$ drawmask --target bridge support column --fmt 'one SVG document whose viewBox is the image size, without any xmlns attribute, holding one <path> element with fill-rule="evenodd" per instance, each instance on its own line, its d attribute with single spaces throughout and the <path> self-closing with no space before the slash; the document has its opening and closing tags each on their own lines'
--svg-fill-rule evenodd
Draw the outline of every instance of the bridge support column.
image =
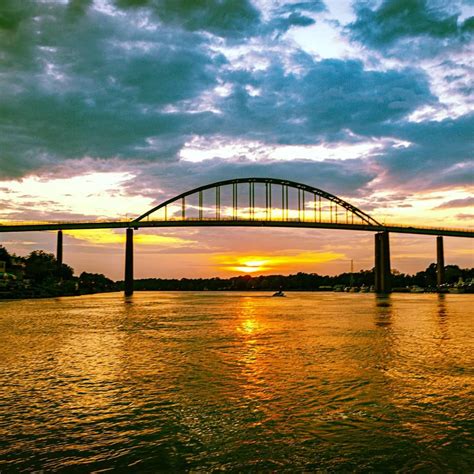
<svg viewBox="0 0 474 474">
<path fill-rule="evenodd" d="M 57 273 L 60 278 L 61 276 L 61 270 L 63 262 L 63 234 L 62 230 L 59 230 L 57 234 L 57 249 L 56 253 L 57 269 Z"/>
<path fill-rule="evenodd" d="M 134 289 L 133 266 L 133 228 L 126 228 L 126 237 L 125 260 L 125 269 L 124 288 L 124 292 L 125 296 L 132 296 Z"/>
<path fill-rule="evenodd" d="M 375 293 L 391 293 L 391 280 L 390 259 L 389 236 L 388 232 L 382 232 L 375 234 Z"/>
<path fill-rule="evenodd" d="M 438 289 L 444 282 L 444 254 L 443 237 L 441 236 L 437 236 L 436 243 L 437 241 L 437 283 Z"/>
</svg>

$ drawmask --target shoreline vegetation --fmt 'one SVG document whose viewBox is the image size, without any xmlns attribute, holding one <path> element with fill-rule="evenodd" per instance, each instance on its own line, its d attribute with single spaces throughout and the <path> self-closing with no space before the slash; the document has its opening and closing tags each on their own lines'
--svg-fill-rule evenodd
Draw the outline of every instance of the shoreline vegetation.
<svg viewBox="0 0 474 474">
<path fill-rule="evenodd" d="M 9 253 L 6 248 L 0 245 L 0 299 L 23 299 L 68 296 L 123 291 L 124 281 L 114 281 L 101 274 L 83 272 L 78 276 L 74 276 L 74 270 L 66 264 L 59 265 L 54 255 L 39 250 L 31 252 L 27 257 L 20 257 Z M 371 291 L 374 279 L 374 270 L 370 269 L 352 273 L 348 272 L 333 276 L 299 272 L 291 275 L 245 275 L 227 278 L 190 278 L 172 279 L 158 278 L 136 279 L 134 283 L 135 291 L 266 291 L 271 292 L 281 289 L 285 291 L 336 291 L 367 292 Z M 436 264 L 432 263 L 425 270 L 412 275 L 403 274 L 392 269 L 392 283 L 394 292 L 429 292 L 474 293 L 474 268 L 462 269 L 455 265 L 445 265 L 445 285 L 441 288 L 436 287 Z"/>
</svg>

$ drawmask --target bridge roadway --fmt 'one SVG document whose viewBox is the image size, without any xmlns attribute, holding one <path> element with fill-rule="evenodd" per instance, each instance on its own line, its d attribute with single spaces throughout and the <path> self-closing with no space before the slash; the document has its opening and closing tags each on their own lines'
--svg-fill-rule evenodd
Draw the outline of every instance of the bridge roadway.
<svg viewBox="0 0 474 474">
<path fill-rule="evenodd" d="M 78 221 L 50 222 L 31 223 L 27 222 L 8 223 L 0 224 L 0 233 L 7 232 L 51 231 L 66 230 L 107 229 L 129 228 L 133 229 L 159 227 L 219 227 L 223 226 L 232 227 L 280 227 L 303 228 L 313 228 L 396 233 L 474 238 L 474 230 L 401 225 L 397 224 L 378 225 L 366 224 L 351 224 L 328 222 L 314 222 L 288 219 L 283 221 L 256 219 L 251 220 L 241 219 L 193 219 L 188 217 L 184 220 L 173 220 L 113 221 L 114 220 L 85 222 Z"/>
</svg>

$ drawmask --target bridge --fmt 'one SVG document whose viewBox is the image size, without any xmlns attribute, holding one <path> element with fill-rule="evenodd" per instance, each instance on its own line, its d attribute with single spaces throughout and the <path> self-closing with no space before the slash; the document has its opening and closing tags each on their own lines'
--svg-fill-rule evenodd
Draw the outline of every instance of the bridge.
<svg viewBox="0 0 474 474">
<path fill-rule="evenodd" d="M 125 296 L 133 295 L 133 236 L 135 229 L 152 227 L 227 226 L 317 228 L 375 232 L 375 279 L 374 284 L 376 292 L 387 293 L 391 292 L 390 273 L 390 256 L 389 233 L 437 235 L 437 281 L 440 286 L 444 281 L 444 259 L 443 236 L 474 238 L 474 230 L 400 225 L 387 225 L 381 223 L 363 211 L 342 199 L 318 188 L 288 180 L 254 177 L 220 181 L 195 188 L 165 201 L 132 220 L 70 221 L 40 222 L 14 222 L 0 223 L 0 232 L 57 231 L 57 260 L 60 267 L 63 260 L 63 230 L 126 228 L 125 263 Z"/>
</svg>

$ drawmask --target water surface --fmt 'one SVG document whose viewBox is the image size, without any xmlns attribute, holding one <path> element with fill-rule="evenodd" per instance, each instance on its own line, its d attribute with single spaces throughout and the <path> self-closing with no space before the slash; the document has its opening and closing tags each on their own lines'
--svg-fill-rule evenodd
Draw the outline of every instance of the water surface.
<svg viewBox="0 0 474 474">
<path fill-rule="evenodd" d="M 141 292 L 127 300 L 117 294 L 0 303 L 0 471 L 39 470 L 51 471 L 71 469 L 83 471 L 113 469 L 141 471 L 266 471 L 270 470 L 375 471 L 416 470 L 431 472 L 472 472 L 474 467 L 473 336 L 474 332 L 473 295 L 399 294 L 381 299 L 372 294 L 290 293 L 287 298 L 272 298 L 263 293 Z"/>
</svg>

